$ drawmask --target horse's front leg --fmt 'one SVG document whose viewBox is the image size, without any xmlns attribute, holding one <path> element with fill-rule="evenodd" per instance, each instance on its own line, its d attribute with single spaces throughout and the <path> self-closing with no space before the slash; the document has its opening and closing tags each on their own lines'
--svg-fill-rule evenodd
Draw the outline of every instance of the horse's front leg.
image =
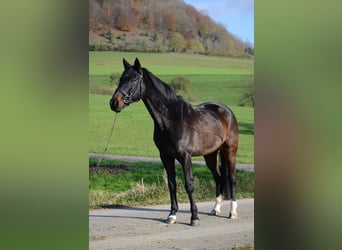
<svg viewBox="0 0 342 250">
<path fill-rule="evenodd" d="M 170 194 L 171 206 L 171 210 L 169 215 L 166 221 L 167 223 L 172 224 L 176 223 L 176 214 L 178 210 L 177 196 L 176 193 L 176 180 L 175 163 L 175 159 L 164 155 L 160 153 L 160 157 L 167 173 L 168 182 L 168 186 Z"/>
<path fill-rule="evenodd" d="M 190 154 L 184 153 L 184 154 L 180 156 L 178 160 L 179 160 L 182 165 L 185 179 L 185 188 L 187 192 L 190 202 L 191 214 L 191 224 L 192 226 L 196 226 L 199 224 L 198 209 L 194 200 L 194 187 L 192 171 L 192 165 L 191 158 Z"/>
</svg>

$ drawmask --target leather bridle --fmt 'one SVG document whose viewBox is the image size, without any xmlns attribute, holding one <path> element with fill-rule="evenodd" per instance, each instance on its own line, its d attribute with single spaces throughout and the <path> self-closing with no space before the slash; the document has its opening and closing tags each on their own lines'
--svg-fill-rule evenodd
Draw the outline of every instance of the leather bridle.
<svg viewBox="0 0 342 250">
<path fill-rule="evenodd" d="M 141 85 L 143 81 L 143 75 L 141 74 L 139 74 L 138 79 L 138 83 L 131 89 L 129 94 L 124 91 L 125 90 L 117 89 L 118 93 L 119 91 L 123 96 L 124 100 L 124 104 L 128 105 L 132 103 L 133 103 L 132 97 L 135 95 L 139 88 L 140 91 L 139 95 L 139 99 L 140 99 L 142 94 L 141 91 Z"/>
</svg>

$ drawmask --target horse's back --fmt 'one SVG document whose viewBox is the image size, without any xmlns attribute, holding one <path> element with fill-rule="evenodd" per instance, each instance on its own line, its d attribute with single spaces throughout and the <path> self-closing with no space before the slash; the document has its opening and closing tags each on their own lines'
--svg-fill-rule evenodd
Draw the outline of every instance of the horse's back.
<svg viewBox="0 0 342 250">
<path fill-rule="evenodd" d="M 238 139 L 238 125 L 237 120 L 234 113 L 233 112 L 227 105 L 221 103 L 211 102 L 207 102 L 201 104 L 197 106 L 200 110 L 201 109 L 205 110 L 220 123 L 225 127 L 225 131 L 227 138 L 230 137 L 234 137 L 237 141 Z"/>
<path fill-rule="evenodd" d="M 232 110 L 226 105 L 221 103 L 211 102 L 204 102 L 206 103 L 202 103 L 194 107 L 198 110 L 205 110 L 207 111 L 216 117 L 219 117 L 222 122 L 226 121 L 228 126 L 231 127 L 232 125 L 236 125 L 237 127 L 237 121 L 235 116 Z"/>
</svg>

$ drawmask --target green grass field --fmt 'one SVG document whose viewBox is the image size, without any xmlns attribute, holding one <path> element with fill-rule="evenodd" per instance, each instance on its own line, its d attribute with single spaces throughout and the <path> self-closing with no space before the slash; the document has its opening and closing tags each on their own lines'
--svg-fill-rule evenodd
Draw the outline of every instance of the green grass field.
<svg viewBox="0 0 342 250">
<path fill-rule="evenodd" d="M 234 112 L 238 120 L 240 133 L 239 148 L 237 159 L 238 163 L 254 163 L 254 109 L 250 107 L 239 107 L 238 102 L 248 85 L 253 84 L 254 64 L 253 60 L 222 57 L 215 57 L 195 55 L 179 54 L 130 53 L 118 52 L 89 52 L 89 79 L 91 85 L 106 89 L 110 93 L 114 92 L 114 88 L 109 81 L 109 76 L 114 72 L 123 72 L 122 58 L 126 58 L 131 64 L 137 56 L 143 67 L 145 67 L 162 80 L 167 83 L 174 77 L 178 75 L 183 75 L 190 79 L 192 92 L 185 95 L 194 104 L 206 101 L 215 101 L 227 104 Z M 122 112 L 118 116 L 112 139 L 107 150 L 110 154 L 158 157 L 159 153 L 153 142 L 153 123 L 142 101 L 131 105 Z M 102 153 L 107 142 L 115 113 L 109 109 L 109 101 L 112 95 L 89 94 L 89 152 Z"/>
<path fill-rule="evenodd" d="M 241 59 L 225 57 L 206 56 L 198 55 L 182 54 L 170 53 L 166 54 L 152 53 L 139 53 L 117 52 L 89 52 L 89 75 L 107 75 L 113 72 L 122 72 L 122 58 L 126 58 L 129 62 L 133 63 L 134 59 L 138 57 L 143 66 L 147 68 L 156 75 L 234 75 L 254 75 L 254 61 L 249 59 Z"/>
</svg>

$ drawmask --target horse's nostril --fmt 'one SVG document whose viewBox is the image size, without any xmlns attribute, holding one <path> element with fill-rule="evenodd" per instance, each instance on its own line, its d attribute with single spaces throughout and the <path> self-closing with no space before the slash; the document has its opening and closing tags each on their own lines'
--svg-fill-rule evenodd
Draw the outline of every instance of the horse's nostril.
<svg viewBox="0 0 342 250">
<path fill-rule="evenodd" d="M 109 103 L 110 107 L 110 109 L 116 112 L 120 112 L 121 111 L 119 99 L 118 101 L 117 98 L 112 98 Z"/>
<path fill-rule="evenodd" d="M 117 105 L 117 101 L 113 98 L 112 98 L 109 103 L 111 108 L 112 108 Z"/>
</svg>

